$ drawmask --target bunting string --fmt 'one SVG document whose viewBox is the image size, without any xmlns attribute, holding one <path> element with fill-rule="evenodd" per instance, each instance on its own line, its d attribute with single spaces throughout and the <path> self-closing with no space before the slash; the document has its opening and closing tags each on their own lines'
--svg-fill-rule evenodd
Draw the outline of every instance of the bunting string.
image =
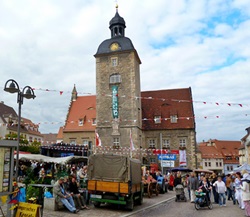
<svg viewBox="0 0 250 217">
<path fill-rule="evenodd" d="M 175 118 L 178 120 L 183 120 L 202 119 L 217 119 L 222 118 L 227 116 L 221 115 L 209 115 L 207 116 L 198 116 L 180 117 Z M 68 124 L 72 124 L 79 123 L 79 120 L 73 120 L 71 121 L 64 121 L 46 122 L 48 121 L 43 122 L 39 122 L 35 124 L 37 126 L 42 125 L 46 124 L 45 125 L 49 124 L 51 125 Z M 171 121 L 171 118 L 156 118 L 158 119 L 150 118 L 142 118 L 141 121 L 155 121 L 153 122 L 162 121 Z M 119 119 L 118 122 L 121 123 L 127 122 L 132 123 L 134 123 L 139 122 L 135 119 L 133 120 L 123 119 Z M 100 124 L 107 123 L 111 123 L 114 121 L 112 120 L 96 120 L 96 123 Z M 0 126 L 17 126 L 17 124 L 0 123 Z M 25 123 L 25 122 L 21 124 L 21 125 L 34 127 L 34 125 L 29 124 L 31 123 Z M 93 119 L 87 119 L 86 122 L 93 123 Z M 250 114 L 243 114 L 240 116 L 250 117 Z M 92 124 L 93 126 L 97 124 Z"/>
<path fill-rule="evenodd" d="M 219 102 L 203 101 L 195 100 L 177 99 L 168 99 L 166 98 L 148 97 L 134 96 L 124 95 L 119 96 L 122 98 L 130 98 L 138 100 L 138 99 L 151 100 L 159 100 L 164 102 L 166 101 L 182 103 L 197 103 L 205 105 L 209 105 L 209 104 L 218 106 L 223 105 L 229 106 L 230 107 L 234 106 L 241 107 L 250 107 L 250 104 L 241 103 L 225 102 Z M 49 93 L 50 92 L 59 93 L 59 95 L 67 94 L 71 94 L 73 92 L 71 91 L 66 91 L 53 89 L 43 88 L 31 88 L 35 91 L 41 91 Z M 78 92 L 77 90 L 77 94 L 84 95 L 95 95 L 97 94 L 86 92 Z M 102 93 L 101 96 L 112 97 L 112 96 L 113 95 L 109 94 Z M 1 88 L 3 89 L 2 86 Z"/>
</svg>

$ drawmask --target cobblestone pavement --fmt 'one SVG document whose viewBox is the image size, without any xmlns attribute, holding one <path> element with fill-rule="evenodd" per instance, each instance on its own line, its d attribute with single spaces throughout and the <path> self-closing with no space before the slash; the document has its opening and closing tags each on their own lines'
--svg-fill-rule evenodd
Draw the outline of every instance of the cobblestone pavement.
<svg viewBox="0 0 250 217">
<path fill-rule="evenodd" d="M 92 205 L 89 204 L 90 210 L 81 210 L 78 214 L 73 214 L 66 210 L 58 211 L 54 211 L 44 210 L 43 217 L 67 217 L 76 216 L 83 217 L 87 216 L 96 217 L 129 217 L 127 216 L 136 217 L 155 217 L 153 216 L 162 217 L 196 217 L 200 216 L 205 217 L 210 217 L 214 216 L 219 217 L 241 217 L 245 216 L 244 210 L 239 209 L 238 205 L 233 205 L 232 201 L 227 201 L 227 207 L 220 207 L 214 204 L 212 210 L 205 208 L 197 211 L 194 207 L 194 204 L 189 202 L 176 202 L 173 200 L 175 197 L 175 192 L 170 192 L 166 194 L 161 194 L 158 196 L 154 196 L 151 198 L 144 197 L 143 205 L 139 206 L 135 206 L 133 212 L 128 211 L 120 207 L 114 205 L 104 206 L 100 208 L 96 208 Z"/>
<path fill-rule="evenodd" d="M 165 194 L 159 194 L 159 196 L 157 196 L 153 195 L 152 198 L 147 198 L 147 196 L 145 195 L 143 203 L 141 206 L 137 205 L 134 207 L 134 211 L 133 212 L 125 210 L 125 209 L 116 205 L 109 205 L 101 206 L 100 208 L 96 208 L 92 205 L 89 205 L 90 209 L 91 210 L 80 210 L 80 212 L 76 214 L 73 214 L 66 210 L 58 211 L 52 211 L 44 210 L 44 212 L 43 216 L 46 217 L 60 217 L 81 216 L 102 217 L 116 217 L 123 216 L 128 214 L 132 214 L 134 212 L 142 209 L 142 210 L 148 207 L 174 197 L 176 192 L 171 192 L 171 191 Z"/>
<path fill-rule="evenodd" d="M 132 217 L 144 217 L 148 216 L 167 217 L 217 217 L 244 217 L 245 215 L 245 211 L 240 209 L 237 205 L 233 205 L 233 201 L 227 201 L 227 206 L 225 207 L 220 207 L 218 206 L 219 205 L 213 204 L 213 209 L 211 210 L 207 209 L 209 208 L 205 208 L 198 210 L 194 209 L 194 204 L 189 202 L 178 202 L 172 201 L 170 202 L 165 202 L 156 207 L 141 212 L 134 215 L 129 215 Z"/>
<path fill-rule="evenodd" d="M 144 197 L 143 205 L 139 206 L 135 206 L 134 211 L 132 212 L 127 211 L 121 207 L 113 205 L 107 205 L 100 208 L 96 208 L 92 205 L 90 205 L 91 210 L 82 210 L 76 214 L 71 213 L 66 210 L 58 211 L 52 211 L 44 210 L 43 217 L 65 217 L 76 216 L 107 217 L 125 217 L 129 216 L 134 217 L 151 217 L 155 216 L 160 217 L 196 217 L 200 216 L 205 217 L 212 217 L 210 216 L 223 217 L 225 216 L 230 217 L 243 217 L 245 214 L 244 210 L 240 210 L 237 205 L 233 205 L 232 201 L 227 201 L 227 207 L 220 207 L 214 203 L 212 211 L 207 208 L 205 208 L 197 211 L 194 207 L 194 204 L 189 202 L 176 202 L 172 199 L 175 198 L 175 192 L 170 192 L 166 194 L 161 194 L 158 196 L 154 196 L 151 198 Z"/>
</svg>

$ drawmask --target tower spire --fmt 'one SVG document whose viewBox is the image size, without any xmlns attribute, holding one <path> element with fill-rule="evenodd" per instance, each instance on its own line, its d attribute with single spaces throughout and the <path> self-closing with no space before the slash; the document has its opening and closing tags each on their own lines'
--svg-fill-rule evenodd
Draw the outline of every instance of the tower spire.
<svg viewBox="0 0 250 217">
<path fill-rule="evenodd" d="M 124 19 L 119 15 L 118 10 L 118 4 L 117 4 L 116 5 L 116 13 L 115 15 L 111 20 L 109 24 L 111 25 L 109 27 L 111 31 L 111 38 L 118 37 L 116 36 L 120 37 L 124 37 L 125 35 L 125 29 L 126 27 Z M 116 4 L 117 2 L 116 0 Z"/>
<path fill-rule="evenodd" d="M 75 84 L 74 85 L 72 92 L 71 101 L 76 101 L 77 97 L 77 92 Z"/>
</svg>

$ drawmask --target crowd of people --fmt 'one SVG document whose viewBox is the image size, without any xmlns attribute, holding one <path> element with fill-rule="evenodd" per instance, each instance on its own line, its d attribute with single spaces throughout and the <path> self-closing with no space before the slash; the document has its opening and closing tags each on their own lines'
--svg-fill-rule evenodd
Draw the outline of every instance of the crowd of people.
<svg viewBox="0 0 250 217">
<path fill-rule="evenodd" d="M 141 180 L 145 183 L 152 182 L 157 182 L 160 178 L 164 179 L 164 186 L 160 186 L 168 191 L 173 191 L 176 186 L 180 184 L 187 188 L 188 196 L 191 203 L 197 202 L 196 193 L 201 192 L 205 193 L 208 201 L 217 204 L 221 207 L 226 206 L 227 201 L 232 201 L 233 205 L 238 205 L 240 209 L 245 210 L 246 216 L 250 216 L 250 174 L 245 170 L 232 174 L 223 175 L 225 174 L 218 175 L 215 173 L 203 173 L 197 174 L 194 172 L 188 173 L 183 176 L 181 172 L 170 172 L 165 175 L 159 170 L 147 170 L 143 166 L 142 171 L 143 175 Z M 63 168 L 64 172 L 66 170 L 68 175 L 64 177 L 60 177 L 56 182 L 52 182 L 53 186 L 53 193 L 57 203 L 62 203 L 70 212 L 75 213 L 79 212 L 80 209 L 90 209 L 86 204 L 86 194 L 81 193 L 81 187 L 80 182 L 83 180 L 87 181 L 87 166 L 75 165 L 71 165 Z M 31 167 L 40 179 L 44 178 L 46 174 L 50 173 L 52 167 L 36 164 L 31 161 Z M 22 164 L 20 169 L 21 175 L 25 175 L 26 168 Z M 56 172 L 59 171 L 59 168 L 54 168 Z"/>
<path fill-rule="evenodd" d="M 226 206 L 226 201 L 232 201 L 234 205 L 238 205 L 240 209 L 245 210 L 246 216 L 250 216 L 250 177 L 249 173 L 245 170 L 241 171 L 243 172 L 238 172 L 234 174 L 222 175 L 224 174 L 218 176 L 216 173 L 210 174 L 204 174 L 202 173 L 197 176 L 193 171 L 191 174 L 186 174 L 183 178 L 180 172 L 175 174 L 170 174 L 169 179 L 169 189 L 171 190 L 179 184 L 181 184 L 185 187 L 187 187 L 188 195 L 190 202 L 194 203 L 198 200 L 195 195 L 196 192 L 202 192 L 206 194 L 207 201 L 211 201 L 215 204 L 217 204 L 221 207 Z M 212 196 L 214 198 L 211 200 Z"/>
</svg>

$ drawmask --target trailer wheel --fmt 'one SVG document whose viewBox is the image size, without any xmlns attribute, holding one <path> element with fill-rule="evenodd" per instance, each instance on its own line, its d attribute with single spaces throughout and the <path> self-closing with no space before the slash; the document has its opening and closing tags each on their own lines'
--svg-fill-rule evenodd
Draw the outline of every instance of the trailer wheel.
<svg viewBox="0 0 250 217">
<path fill-rule="evenodd" d="M 157 197 L 159 195 L 160 187 L 158 183 L 157 183 L 155 189 L 155 193 Z"/>
<path fill-rule="evenodd" d="M 93 201 L 94 207 L 99 208 L 101 204 L 100 202 Z"/>
<path fill-rule="evenodd" d="M 130 211 L 133 211 L 134 207 L 134 200 L 133 193 L 130 198 L 127 202 L 126 209 Z"/>
<path fill-rule="evenodd" d="M 143 193 L 140 193 L 140 196 L 138 200 L 138 205 L 142 205 L 143 201 Z"/>
<path fill-rule="evenodd" d="M 153 188 L 152 183 L 149 183 L 148 185 L 147 194 L 148 192 L 148 196 L 150 199 L 153 193 Z"/>
</svg>

